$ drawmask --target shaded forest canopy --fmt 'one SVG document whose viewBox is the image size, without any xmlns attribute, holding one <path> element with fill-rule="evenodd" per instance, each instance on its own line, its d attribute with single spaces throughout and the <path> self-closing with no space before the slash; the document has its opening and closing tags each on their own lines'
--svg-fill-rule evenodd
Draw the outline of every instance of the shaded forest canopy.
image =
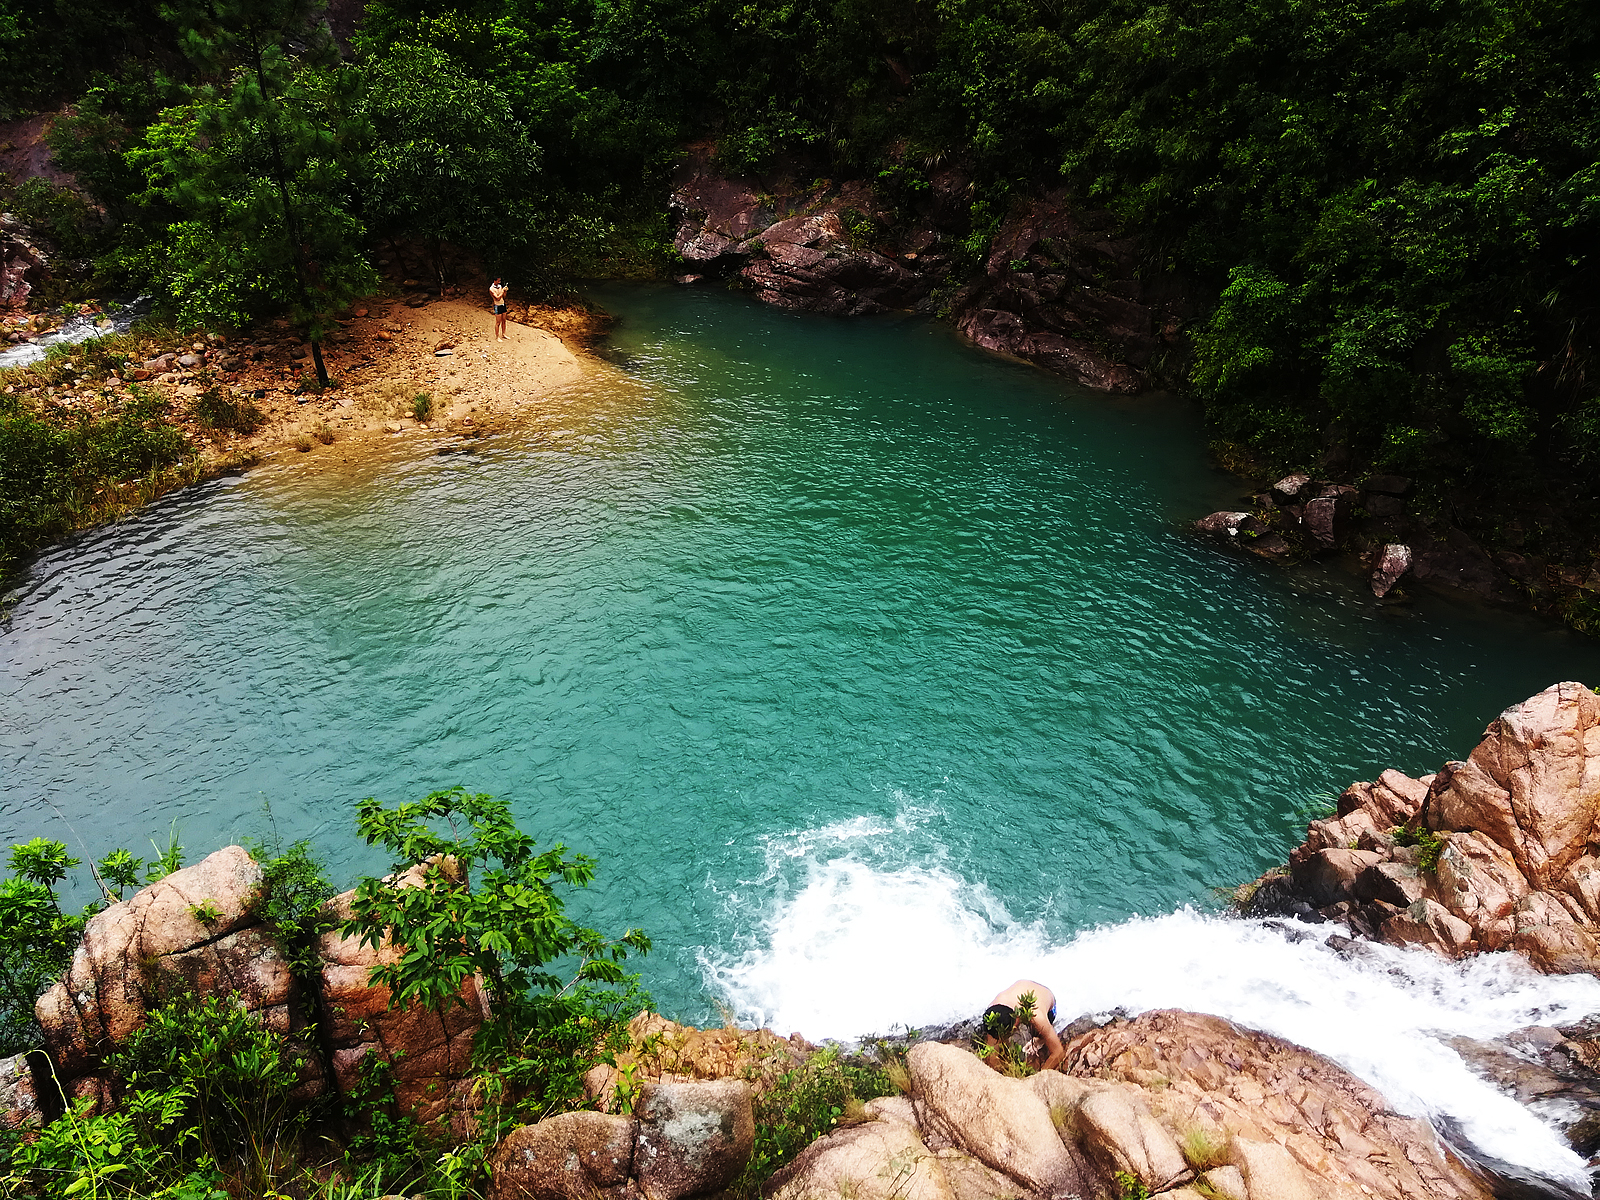
<svg viewBox="0 0 1600 1200">
<path fill-rule="evenodd" d="M 0 0 L 0 117 L 71 102 L 52 135 L 55 152 L 105 215 L 32 183 L 6 203 L 94 265 L 98 289 L 155 287 L 183 321 L 241 320 L 272 306 L 310 323 L 371 278 L 360 248 L 375 238 L 448 239 L 548 291 L 576 276 L 670 262 L 663 208 L 669 170 L 686 142 L 711 138 L 730 173 L 774 165 L 873 181 L 883 196 L 909 209 L 941 166 L 958 165 L 972 181 L 963 261 L 974 268 L 1013 198 L 1066 184 L 1080 203 L 1108 209 L 1142 240 L 1151 265 L 1183 270 L 1207 298 L 1187 386 L 1205 401 L 1218 434 L 1266 466 L 1395 471 L 1437 481 L 1436 495 L 1538 493 L 1575 511 L 1593 506 L 1600 469 L 1600 402 L 1591 376 L 1600 202 L 1600 8 L 1579 2 L 1484 0 L 798 0 L 758 7 L 736 0 L 386 0 L 321 8 L 296 0 L 50 5 Z M 305 227 L 275 252 L 258 236 L 289 205 Z"/>
</svg>

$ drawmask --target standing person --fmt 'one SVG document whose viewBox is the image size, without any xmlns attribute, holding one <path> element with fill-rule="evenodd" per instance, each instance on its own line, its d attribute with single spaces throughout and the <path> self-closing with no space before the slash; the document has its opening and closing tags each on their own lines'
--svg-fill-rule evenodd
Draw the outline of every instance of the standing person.
<svg viewBox="0 0 1600 1200">
<path fill-rule="evenodd" d="M 506 297 L 508 289 L 502 278 L 497 276 L 489 287 L 492 305 L 492 311 L 495 317 L 495 340 L 506 340 L 507 312 Z"/>
<path fill-rule="evenodd" d="M 1065 1058 L 1065 1049 L 1055 1031 L 1056 997 L 1052 990 L 1036 981 L 1020 979 L 1001 991 L 981 1017 L 982 1036 L 991 1051 L 986 1061 L 997 1071 L 1004 1070 L 999 1051 L 1011 1038 L 1016 1029 L 1019 1009 L 1027 1009 L 1029 1016 L 1029 1026 L 1042 1044 L 1042 1048 L 1029 1048 L 1030 1059 L 1042 1053 L 1043 1057 L 1035 1064 L 1040 1071 L 1053 1069 Z"/>
</svg>

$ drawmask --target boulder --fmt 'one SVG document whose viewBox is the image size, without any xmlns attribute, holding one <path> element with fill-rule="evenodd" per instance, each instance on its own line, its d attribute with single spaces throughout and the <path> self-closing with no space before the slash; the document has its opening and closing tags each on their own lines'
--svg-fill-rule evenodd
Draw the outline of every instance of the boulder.
<svg viewBox="0 0 1600 1200">
<path fill-rule="evenodd" d="M 1429 826 L 1443 830 L 1477 830 L 1511 852 L 1515 864 L 1534 890 L 1548 890 L 1558 885 L 1568 870 L 1582 857 L 1595 834 L 1600 807 L 1600 697 L 1579 683 L 1560 683 L 1501 713 L 1465 763 L 1451 763 L 1441 773 L 1429 795 Z"/>
<path fill-rule="evenodd" d="M 919 1126 L 926 1137 L 936 1137 L 1041 1194 L 1090 1193 L 1093 1174 L 1057 1133 L 1049 1106 L 1026 1082 L 998 1074 L 965 1049 L 934 1043 L 918 1043 L 907 1055 L 911 1094 Z"/>
<path fill-rule="evenodd" d="M 1335 919 L 1350 919 L 1359 934 L 1402 945 L 1429 946 L 1450 956 L 1509 949 L 1519 951 L 1541 971 L 1561 973 L 1600 972 L 1600 807 L 1600 696 L 1577 682 L 1556 684 L 1499 715 L 1466 760 L 1447 762 L 1436 774 L 1417 779 L 1386 770 L 1376 783 L 1354 783 L 1340 798 L 1337 818 L 1310 824 L 1305 842 L 1290 853 L 1289 897 L 1273 892 L 1277 909 L 1304 902 Z M 1403 825 L 1435 838 L 1437 854 L 1425 869 L 1418 849 L 1397 846 L 1386 830 Z M 1353 832 L 1360 850 L 1340 852 L 1335 847 Z M 1346 901 L 1366 902 L 1359 912 L 1332 911 Z"/>
<path fill-rule="evenodd" d="M 1392 590 L 1399 580 L 1412 568 L 1413 556 L 1410 546 L 1399 543 L 1384 544 L 1375 557 L 1370 576 L 1370 585 L 1375 597 L 1382 599 Z"/>
<path fill-rule="evenodd" d="M 727 1079 L 750 1080 L 763 1087 L 800 1063 L 814 1047 L 797 1033 L 783 1039 L 768 1029 L 748 1030 L 733 1028 L 698 1029 L 676 1023 L 655 1013 L 642 1011 L 629 1022 L 630 1048 L 615 1054 L 615 1066 L 599 1063 L 584 1076 L 586 1097 L 609 1110 L 615 1101 L 615 1086 L 625 1069 L 633 1080 L 664 1082 Z"/>
<path fill-rule="evenodd" d="M 1476 948 L 1471 926 L 1453 915 L 1442 905 L 1431 898 L 1419 897 L 1401 912 L 1382 923 L 1384 941 L 1397 945 L 1413 945 L 1430 947 L 1451 958 L 1458 957 Z"/>
<path fill-rule="evenodd" d="M 1271 490 L 1281 503 L 1289 503 L 1303 498 L 1303 491 L 1311 481 L 1308 475 L 1301 473 L 1294 473 L 1283 478 L 1273 484 Z"/>
<path fill-rule="evenodd" d="M 491 1177 L 487 1200 L 596 1200 L 601 1197 L 621 1199 L 628 1194 L 638 1123 L 631 1117 L 591 1112 L 570 1112 L 515 1129 L 499 1145 L 488 1163 Z"/>
<path fill-rule="evenodd" d="M 815 1142 L 773 1176 L 763 1191 L 768 1200 L 893 1200 L 970 1200 L 971 1186 L 958 1193 L 946 1170 L 946 1161 L 928 1150 L 912 1127 L 898 1121 L 879 1120 L 837 1131 Z M 980 1186 L 979 1195 L 996 1196 L 1008 1194 L 999 1188 L 992 1191 Z"/>
<path fill-rule="evenodd" d="M 487 1002 L 474 978 L 464 980 L 454 1002 L 440 1010 L 414 1003 L 390 1008 L 390 989 L 369 983 L 372 967 L 395 959 L 399 953 L 387 938 L 374 947 L 334 930 L 322 935 L 318 947 L 322 967 L 318 981 L 318 1006 L 322 1015 L 321 1035 L 330 1052 L 337 1088 L 347 1095 L 359 1085 L 363 1059 L 373 1053 L 389 1063 L 395 1099 L 400 1109 L 425 1126 L 452 1116 L 452 1087 L 467 1074 L 474 1035 L 487 1015 Z M 327 901 L 327 914 L 340 923 L 350 918 L 354 890 Z M 412 868 L 393 881 L 397 887 L 421 887 L 424 868 Z"/>
<path fill-rule="evenodd" d="M 0 1131 L 14 1131 L 38 1126 L 42 1121 L 42 1112 L 27 1054 L 18 1054 L 0 1061 Z"/>
<path fill-rule="evenodd" d="M 1171 1135 L 1152 1115 L 1141 1093 L 1134 1089 L 1107 1088 L 1087 1094 L 1075 1109 L 1079 1142 L 1091 1157 L 1103 1165 L 1104 1173 L 1113 1177 L 1119 1173 L 1132 1174 L 1154 1193 L 1164 1190 L 1190 1175 L 1182 1153 Z"/>
<path fill-rule="evenodd" d="M 1135 1091 L 1172 1140 L 1183 1147 L 1213 1194 L 1252 1200 L 1285 1200 L 1304 1196 L 1328 1200 L 1489 1200 L 1488 1187 L 1441 1147 L 1427 1123 L 1400 1116 L 1375 1091 L 1324 1057 L 1269 1035 L 1239 1028 L 1215 1016 L 1158 1010 L 1130 1020 L 1118 1019 L 1071 1040 L 1063 1068 L 1081 1084 L 1102 1081 Z"/>
<path fill-rule="evenodd" d="M 1246 523 L 1254 520 L 1250 512 L 1218 511 L 1198 520 L 1193 525 L 1195 531 L 1203 534 L 1226 537 L 1237 537 Z"/>
<path fill-rule="evenodd" d="M 241 847 L 231 846 L 173 874 L 92 916 L 64 977 L 41 996 L 34 1008 L 48 1048 L 64 1080 L 91 1072 L 107 1049 L 120 1043 L 143 1024 L 146 1011 L 194 979 L 238 993 L 248 1008 L 259 1010 L 290 1004 L 296 988 L 280 953 L 269 939 L 245 930 L 256 923 L 251 909 L 261 880 L 260 868 Z"/>
<path fill-rule="evenodd" d="M 1320 849 L 1290 867 L 1296 889 L 1314 907 L 1320 908 L 1354 898 L 1357 879 L 1363 872 L 1376 866 L 1382 859 L 1376 852 L 1337 848 Z"/>
<path fill-rule="evenodd" d="M 1370 477 L 1365 482 L 1364 487 L 1367 492 L 1399 497 L 1408 496 L 1412 487 L 1412 479 L 1395 475 L 1379 475 Z"/>
<path fill-rule="evenodd" d="M 1275 533 L 1271 533 L 1264 536 L 1254 538 L 1244 543 L 1246 548 L 1260 557 L 1274 560 L 1288 558 L 1292 552 L 1292 548 L 1283 537 Z"/>
<path fill-rule="evenodd" d="M 1236 1137 L 1230 1141 L 1229 1151 L 1238 1167 L 1249 1200 L 1323 1200 L 1326 1194 L 1318 1189 L 1286 1148 L 1274 1142 L 1258 1141 Z"/>
<path fill-rule="evenodd" d="M 646 1200 L 670 1200 L 717 1191 L 734 1181 L 749 1160 L 754 1144 L 754 1120 L 750 1087 L 740 1079 L 644 1085 L 638 1120 L 633 1173 Z"/>
</svg>

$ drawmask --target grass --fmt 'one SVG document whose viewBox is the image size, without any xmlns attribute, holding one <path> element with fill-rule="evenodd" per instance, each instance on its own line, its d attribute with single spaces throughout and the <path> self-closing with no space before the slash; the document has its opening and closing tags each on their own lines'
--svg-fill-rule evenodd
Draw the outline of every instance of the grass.
<svg viewBox="0 0 1600 1200">
<path fill-rule="evenodd" d="M 1179 1144 L 1181 1152 L 1189 1166 L 1198 1172 L 1226 1163 L 1226 1141 L 1202 1125 L 1192 1125 L 1185 1128 Z"/>
</svg>

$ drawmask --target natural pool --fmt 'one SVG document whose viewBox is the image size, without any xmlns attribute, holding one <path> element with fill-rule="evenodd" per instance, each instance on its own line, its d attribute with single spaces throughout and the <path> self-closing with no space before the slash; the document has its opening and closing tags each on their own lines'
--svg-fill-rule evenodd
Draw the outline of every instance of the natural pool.
<svg viewBox="0 0 1600 1200">
<path fill-rule="evenodd" d="M 599 882 L 574 908 L 601 928 L 642 925 L 658 944 L 643 968 L 663 1012 L 703 1022 L 716 1005 L 817 1038 L 951 1019 L 1021 972 L 1054 982 L 1066 1006 L 1207 1005 L 1317 1045 L 1301 1026 L 1348 1027 L 1330 1052 L 1439 1112 L 1465 1102 L 1429 1092 L 1449 1052 L 1414 1031 L 1480 1032 L 1600 1007 L 1593 982 L 1527 980 L 1501 963 L 1408 986 L 1250 925 L 1182 912 L 1285 857 L 1316 798 L 1391 766 L 1419 774 L 1468 751 L 1495 712 L 1560 679 L 1600 680 L 1600 646 L 1532 621 L 1427 599 L 1408 611 L 1377 608 L 1358 581 L 1328 567 L 1287 574 L 1194 542 L 1181 522 L 1234 500 L 1239 484 L 1205 466 L 1197 413 L 1171 398 L 1107 399 L 977 352 L 920 318 L 844 322 L 777 312 L 720 292 L 618 287 L 594 296 L 621 317 L 611 357 L 584 385 L 547 398 L 524 430 L 485 440 L 479 454 L 423 458 L 410 449 L 322 473 L 270 468 L 175 496 L 139 518 L 44 555 L 0 639 L 0 837 L 58 836 L 98 856 L 119 843 L 144 848 L 176 822 L 193 858 L 259 826 L 266 801 L 283 833 L 314 836 L 340 879 L 378 865 L 353 838 L 352 801 L 371 794 L 394 801 L 455 783 L 509 797 L 529 830 L 597 857 Z M 1480 1117 L 1526 1142 L 1527 1128 L 1483 1094 Z M 1380 1013 L 1398 1041 L 1372 1046 Z M 1405 1074 L 1406 1038 L 1427 1053 Z"/>
</svg>

